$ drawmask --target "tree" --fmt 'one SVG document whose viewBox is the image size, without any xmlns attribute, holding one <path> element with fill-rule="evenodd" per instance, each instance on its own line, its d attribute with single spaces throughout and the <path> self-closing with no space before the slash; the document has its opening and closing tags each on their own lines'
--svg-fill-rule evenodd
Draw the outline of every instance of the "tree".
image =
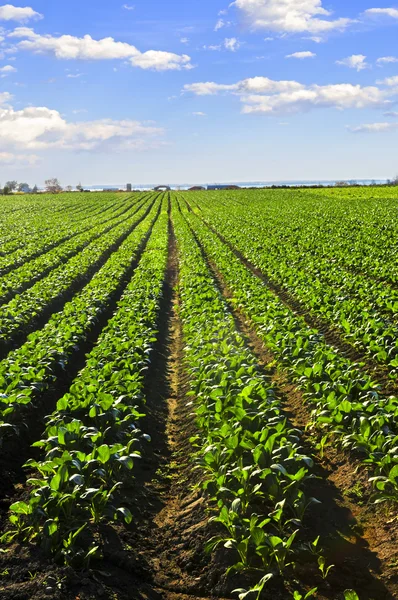
<svg viewBox="0 0 398 600">
<path fill-rule="evenodd" d="M 17 188 L 19 192 L 28 193 L 31 191 L 28 183 L 20 183 L 19 185 L 18 183 L 18 188 Z"/>
<path fill-rule="evenodd" d="M 69 185 L 65 187 L 65 191 L 70 192 L 72 192 L 73 188 L 71 185 Z"/>
<path fill-rule="evenodd" d="M 398 185 L 398 174 L 391 182 L 392 185 Z"/>
<path fill-rule="evenodd" d="M 6 195 L 10 194 L 11 192 L 10 188 L 6 185 L 3 190 L 3 194 Z"/>
<path fill-rule="evenodd" d="M 12 181 L 10 181 L 6 182 L 5 187 L 6 187 L 12 192 L 16 190 L 18 185 L 18 182 L 14 180 Z"/>
<path fill-rule="evenodd" d="M 76 190 L 80 192 L 84 191 L 83 190 L 83 187 L 80 181 L 79 183 L 76 187 Z"/>
<path fill-rule="evenodd" d="M 54 193 L 59 193 L 62 191 L 62 187 L 58 179 L 56 178 L 52 178 L 45 181 L 45 188 L 47 193 L 51 193 L 56 194 Z"/>
<path fill-rule="evenodd" d="M 32 190 L 32 192 L 33 194 L 37 194 L 38 192 L 38 188 L 36 184 L 35 185 Z"/>
</svg>

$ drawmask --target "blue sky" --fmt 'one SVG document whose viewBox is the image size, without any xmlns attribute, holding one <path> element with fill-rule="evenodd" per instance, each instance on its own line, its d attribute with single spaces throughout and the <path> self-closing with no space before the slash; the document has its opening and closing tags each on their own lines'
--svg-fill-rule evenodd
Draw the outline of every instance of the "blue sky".
<svg viewBox="0 0 398 600">
<path fill-rule="evenodd" d="M 398 174 L 396 155 L 398 132 L 398 4 L 373 0 L 344 2 L 340 0 L 237 0 L 231 6 L 221 0 L 162 1 L 158 0 L 113 0 L 25 1 L 29 4 L 0 5 L 1 40 L 0 45 L 0 183 L 12 178 L 41 185 L 47 177 L 59 177 L 63 185 L 90 184 L 292 180 L 303 179 L 388 178 Z"/>
</svg>

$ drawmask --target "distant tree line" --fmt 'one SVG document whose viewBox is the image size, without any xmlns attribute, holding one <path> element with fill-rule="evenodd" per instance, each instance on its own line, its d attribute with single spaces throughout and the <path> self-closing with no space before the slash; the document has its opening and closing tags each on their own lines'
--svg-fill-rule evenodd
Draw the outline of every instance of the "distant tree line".
<svg viewBox="0 0 398 600">
<path fill-rule="evenodd" d="M 6 195 L 15 193 L 34 194 L 41 193 L 36 184 L 31 188 L 29 184 L 24 182 L 19 183 L 15 180 L 6 182 L 3 188 L 0 187 L 0 193 Z M 50 178 L 45 181 L 45 187 L 44 191 L 47 193 L 57 194 L 63 191 L 69 192 L 73 192 L 73 186 L 69 185 L 64 188 L 62 186 L 57 178 Z M 76 191 L 83 192 L 83 187 L 80 182 L 76 187 Z"/>
</svg>

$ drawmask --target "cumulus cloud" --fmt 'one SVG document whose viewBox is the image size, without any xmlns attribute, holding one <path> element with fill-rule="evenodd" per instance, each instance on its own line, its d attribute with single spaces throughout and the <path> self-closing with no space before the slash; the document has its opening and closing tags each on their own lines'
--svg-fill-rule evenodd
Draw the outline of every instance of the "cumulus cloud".
<svg viewBox="0 0 398 600">
<path fill-rule="evenodd" d="M 301 52 L 297 52 L 287 55 L 286 58 L 292 58 L 301 59 L 312 58 L 316 57 L 316 54 L 310 51 L 299 51 Z"/>
<path fill-rule="evenodd" d="M 184 54 L 180 55 L 168 52 L 151 50 L 142 53 L 134 46 L 124 42 L 119 42 L 110 37 L 96 40 L 89 35 L 80 38 L 69 35 L 63 35 L 59 37 L 48 35 L 42 35 L 35 33 L 33 29 L 25 27 L 18 27 L 8 36 L 12 38 L 26 38 L 16 44 L 18 48 L 40 54 L 53 54 L 57 59 L 104 60 L 124 59 L 129 61 L 132 66 L 159 71 L 188 69 L 192 68 L 190 57 Z"/>
<path fill-rule="evenodd" d="M 394 77 L 387 78 L 376 83 L 384 85 L 391 87 L 396 86 L 398 86 L 398 76 L 392 76 Z"/>
<path fill-rule="evenodd" d="M 348 67 L 360 71 L 365 69 L 369 67 L 368 63 L 366 63 L 366 56 L 359 54 L 357 55 L 353 55 L 341 60 L 336 61 L 336 64 Z"/>
<path fill-rule="evenodd" d="M 7 3 L 6 5 L 0 6 L 0 20 L 9 21 L 16 21 L 22 23 L 26 22 L 30 20 L 38 20 L 43 18 L 43 15 L 35 11 L 30 7 L 16 7 Z"/>
<path fill-rule="evenodd" d="M 398 58 L 393 56 L 389 56 L 385 57 L 382 57 L 378 58 L 376 62 L 379 64 L 387 64 L 396 63 L 398 62 Z"/>
<path fill-rule="evenodd" d="M 12 149 L 37 150 L 55 149 L 78 150 L 97 150 L 106 145 L 116 147 L 143 147 L 158 142 L 165 131 L 152 125 L 131 120 L 120 120 L 104 119 L 92 121 L 75 122 L 68 122 L 58 111 L 44 107 L 28 107 L 21 110 L 16 110 L 7 104 L 11 98 L 10 94 L 4 93 L 0 95 L 0 102 L 4 105 L 0 110 L 0 144 Z"/>
<path fill-rule="evenodd" d="M 323 33 L 335 30 L 344 30 L 354 22 L 352 19 L 346 18 L 329 19 L 332 13 L 322 6 L 322 0 L 236 0 L 233 4 L 237 9 L 241 11 L 246 21 L 252 29 L 263 29 L 282 32 L 293 33 Z"/>
<path fill-rule="evenodd" d="M 221 93 L 229 93 L 239 95 L 244 106 L 242 112 L 246 114 L 255 113 L 267 115 L 295 113 L 307 111 L 316 108 L 354 109 L 375 108 L 386 108 L 391 104 L 389 99 L 392 94 L 390 90 L 382 90 L 374 86 L 363 87 L 359 85 L 348 84 L 320 85 L 305 85 L 295 81 L 275 81 L 262 76 L 243 80 L 235 84 L 219 84 L 211 82 L 188 84 L 184 86 L 184 91 L 200 96 L 207 95 L 215 95 Z"/>
<path fill-rule="evenodd" d="M 6 75 L 17 72 L 17 69 L 14 67 L 10 65 L 7 65 L 0 68 L 0 72 L 3 76 Z"/>
<path fill-rule="evenodd" d="M 240 48 L 241 44 L 237 38 L 233 37 L 234 38 L 225 38 L 224 43 L 224 47 L 228 50 L 234 52 L 238 50 Z"/>
<path fill-rule="evenodd" d="M 398 19 L 398 9 L 394 8 L 370 8 L 372 9 L 367 9 L 364 14 L 370 16 L 385 16 L 390 17 L 396 19 Z"/>
<path fill-rule="evenodd" d="M 354 127 L 350 126 L 346 127 L 353 133 L 376 133 L 393 131 L 398 129 L 398 123 L 379 122 L 379 123 L 364 124 Z"/>
</svg>

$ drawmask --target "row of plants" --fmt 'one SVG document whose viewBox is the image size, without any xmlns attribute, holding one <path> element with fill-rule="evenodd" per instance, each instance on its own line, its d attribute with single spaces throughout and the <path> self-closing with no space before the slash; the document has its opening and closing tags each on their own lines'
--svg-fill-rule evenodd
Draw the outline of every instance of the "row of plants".
<svg viewBox="0 0 398 600">
<path fill-rule="evenodd" d="M 4 275 L 13 270 L 25 267 L 28 261 L 35 262 L 36 266 L 36 272 L 40 274 L 40 262 L 33 259 L 40 259 L 43 255 L 52 254 L 56 256 L 58 249 L 62 251 L 62 244 L 71 240 L 77 236 L 81 236 L 93 228 L 113 219 L 122 214 L 133 203 L 129 201 L 118 203 L 117 207 L 113 204 L 103 207 L 100 216 L 96 210 L 86 210 L 83 223 L 80 219 L 76 222 L 68 217 L 58 220 L 51 218 L 51 229 L 48 231 L 38 231 L 36 235 L 24 233 L 23 245 L 13 252 L 0 257 L 0 281 L 4 280 Z M 46 268 L 46 262 L 43 267 Z"/>
<path fill-rule="evenodd" d="M 76 193 L 72 198 L 68 195 L 54 203 L 54 196 L 41 196 L 39 200 L 34 198 L 31 203 L 25 195 L 21 200 L 13 196 L 10 201 L 11 209 L 7 214 L 5 198 L 2 198 L 2 224 L 0 257 L 23 249 L 25 244 L 34 241 L 40 246 L 44 237 L 50 242 L 55 233 L 54 229 L 63 228 L 66 223 L 74 224 L 85 219 L 85 215 L 93 210 L 97 211 L 104 207 L 104 202 L 114 205 L 115 195 L 110 193 L 102 201 L 100 195 L 93 194 L 88 198 Z"/>
<path fill-rule="evenodd" d="M 206 253 L 215 264 L 233 295 L 233 301 L 253 324 L 258 335 L 267 347 L 271 349 L 280 364 L 284 365 L 297 385 L 303 390 L 305 399 L 313 406 L 312 416 L 314 422 L 322 432 L 336 436 L 344 448 L 354 451 L 370 468 L 371 479 L 375 486 L 375 501 L 398 500 L 398 399 L 394 397 L 383 397 L 378 386 L 356 363 L 352 363 L 327 343 L 320 332 L 308 326 L 303 318 L 297 315 L 284 305 L 274 293 L 238 259 L 228 246 L 196 215 L 189 211 L 185 205 L 184 215 L 195 231 Z"/>
<path fill-rule="evenodd" d="M 118 225 L 125 222 L 125 214 L 121 215 L 119 210 L 119 214 L 111 215 L 106 215 L 102 218 L 95 217 L 92 219 L 87 219 L 86 225 L 82 231 L 70 231 L 68 238 L 50 250 L 41 254 L 32 260 L 27 260 L 20 266 L 6 275 L 0 276 L 0 304 L 5 304 L 14 296 L 21 293 L 48 275 L 51 271 L 64 264 L 68 260 L 79 253 L 86 247 L 93 242 L 110 231 Z M 135 212 L 145 203 L 142 201 L 133 207 Z M 131 207 L 127 206 L 128 211 L 131 215 Z"/>
<path fill-rule="evenodd" d="M 284 216 L 269 218 L 268 208 L 263 206 L 263 212 L 253 209 L 250 205 L 233 209 L 227 205 L 215 207 L 207 201 L 207 218 L 237 249 L 272 281 L 280 285 L 313 314 L 323 319 L 338 331 L 342 338 L 386 367 L 391 377 L 396 380 L 398 373 L 398 291 L 387 284 L 344 268 L 323 234 L 325 227 L 319 226 L 319 221 L 328 218 L 328 214 L 318 218 L 301 207 L 292 214 L 287 211 L 278 211 Z M 340 251 L 342 256 L 349 254 L 342 243 Z M 328 219 L 328 225 L 333 232 L 338 228 Z M 365 228 L 362 222 L 357 225 L 362 234 Z M 373 247 L 378 248 L 381 239 L 377 239 Z M 396 250 L 389 259 L 396 260 Z M 347 219 L 346 226 L 351 225 L 351 220 Z M 365 247 L 361 252 L 365 256 Z M 290 226 L 286 223 L 290 218 Z"/>
<path fill-rule="evenodd" d="M 174 200 L 172 217 L 179 254 L 179 307 L 184 343 L 184 365 L 189 376 L 190 388 L 188 396 L 193 398 L 198 434 L 190 440 L 196 450 L 195 459 L 203 475 L 202 486 L 209 498 L 212 514 L 211 521 L 218 524 L 220 533 L 209 540 L 206 549 L 210 552 L 222 545 L 230 551 L 231 566 L 228 572 L 248 575 L 254 586 L 248 589 L 236 590 L 243 598 L 252 593 L 258 596 L 272 577 L 289 576 L 297 561 L 307 560 L 312 548 L 314 556 L 320 549 L 317 540 L 306 544 L 303 521 L 308 508 L 320 502 L 314 498 L 306 496 L 304 483 L 312 476 L 313 460 L 303 450 L 300 431 L 290 425 L 281 410 L 280 403 L 271 384 L 260 372 L 256 358 L 246 346 L 244 340 L 237 330 L 234 321 L 209 269 L 194 236 Z M 325 558 L 319 553 L 320 565 L 326 568 Z"/>
<path fill-rule="evenodd" d="M 154 224 L 160 209 L 160 198 L 153 205 L 149 213 L 133 230 L 119 248 L 109 258 L 82 290 L 78 293 L 64 306 L 62 311 L 54 313 L 43 328 L 30 334 L 26 342 L 0 362 L 0 443 L 4 450 L 9 444 L 11 438 L 29 433 L 30 422 L 35 408 L 40 404 L 43 396 L 51 386 L 56 386 L 60 375 L 67 373 L 70 365 L 75 359 L 81 347 L 93 331 L 102 315 L 108 311 L 118 291 L 133 267 L 141 247 Z"/>
<path fill-rule="evenodd" d="M 348 194 L 345 190 L 257 191 L 244 191 L 231 195 L 225 196 L 225 202 L 234 204 L 238 201 L 241 206 L 247 205 L 251 211 L 256 211 L 256 217 L 272 230 L 274 226 L 288 240 L 301 244 L 311 252 L 330 259 L 351 271 L 365 273 L 369 278 L 380 279 L 396 285 L 398 279 L 398 270 L 396 262 L 396 246 L 394 241 L 398 233 L 398 227 L 396 221 L 396 192 L 389 195 L 383 194 L 381 190 L 362 188 Z M 295 236 L 297 230 L 299 235 Z"/>
<path fill-rule="evenodd" d="M 134 467 L 148 438 L 139 428 L 139 422 L 145 411 L 144 382 L 157 332 L 156 328 L 162 295 L 168 252 L 168 202 L 164 199 L 160 214 L 139 264 L 119 303 L 118 308 L 87 359 L 86 365 L 72 385 L 68 393 L 57 402 L 57 410 L 48 417 L 44 438 L 33 445 L 41 450 L 41 459 L 28 461 L 27 468 L 35 470 L 36 475 L 27 481 L 30 491 L 28 499 L 12 504 L 10 518 L 11 528 L 2 539 L 10 541 L 16 537 L 23 540 L 35 540 L 58 561 L 75 566 L 86 565 L 92 556 L 100 552 L 99 532 L 101 523 L 120 520 L 130 524 L 133 516 L 123 500 L 123 488 L 131 490 L 134 480 Z"/>
<path fill-rule="evenodd" d="M 120 223 L 90 243 L 79 253 L 55 269 L 46 277 L 21 294 L 16 296 L 8 303 L 0 307 L 0 333 L 1 337 L 0 350 L 2 346 L 8 348 L 13 340 L 18 337 L 21 331 L 26 332 L 28 328 L 56 302 L 60 301 L 64 302 L 71 291 L 78 291 L 97 270 L 112 252 L 116 250 L 133 229 L 144 219 L 153 204 L 153 199 L 144 203 L 142 207 L 137 210 L 133 208 Z"/>
</svg>

